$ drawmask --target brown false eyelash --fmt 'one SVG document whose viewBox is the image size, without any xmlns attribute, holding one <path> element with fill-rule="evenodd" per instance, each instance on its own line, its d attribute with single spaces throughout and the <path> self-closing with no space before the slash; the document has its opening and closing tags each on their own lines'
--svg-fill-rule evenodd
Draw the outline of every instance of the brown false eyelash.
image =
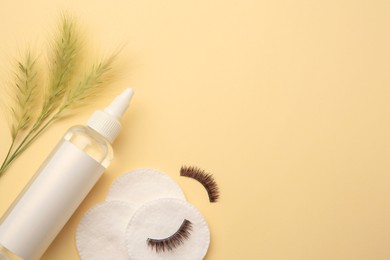
<svg viewBox="0 0 390 260">
<path fill-rule="evenodd" d="M 219 198 L 220 193 L 216 182 L 211 174 L 207 173 L 199 168 L 195 167 L 192 167 L 182 166 L 180 170 L 180 175 L 183 176 L 192 178 L 198 181 L 203 185 L 206 190 L 208 194 L 209 200 L 211 202 L 216 202 Z"/>
<path fill-rule="evenodd" d="M 183 241 L 188 239 L 190 235 L 190 231 L 192 231 L 192 222 L 186 219 L 185 218 L 183 222 L 177 231 L 175 233 L 168 237 L 163 239 L 156 239 L 148 238 L 147 241 L 147 245 L 152 248 L 151 249 L 156 251 L 156 253 L 164 252 L 167 251 L 171 251 L 179 246 L 185 242 Z"/>
</svg>

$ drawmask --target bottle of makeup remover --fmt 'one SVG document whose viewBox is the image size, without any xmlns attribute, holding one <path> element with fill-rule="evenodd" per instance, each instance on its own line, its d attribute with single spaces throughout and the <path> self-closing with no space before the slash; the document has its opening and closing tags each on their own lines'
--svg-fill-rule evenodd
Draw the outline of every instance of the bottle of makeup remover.
<svg viewBox="0 0 390 260">
<path fill-rule="evenodd" d="M 75 126 L 70 128 L 21 194 L 6 213 L 0 223 L 0 259 L 20 259 L 30 260 L 39 259 L 101 176 L 110 163 L 113 157 L 111 144 L 119 133 L 121 126 L 119 121 L 129 104 L 133 94 L 132 89 L 128 88 L 121 94 L 105 109 L 96 111 L 89 119 L 86 126 Z"/>
</svg>

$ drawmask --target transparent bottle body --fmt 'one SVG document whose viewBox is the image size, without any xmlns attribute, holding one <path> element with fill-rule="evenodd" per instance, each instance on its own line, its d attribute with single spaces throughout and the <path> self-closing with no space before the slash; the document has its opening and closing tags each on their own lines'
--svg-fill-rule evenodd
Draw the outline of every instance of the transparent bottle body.
<svg viewBox="0 0 390 260">
<path fill-rule="evenodd" d="M 113 151 L 110 143 L 98 133 L 92 129 L 86 126 L 74 126 L 68 130 L 65 134 L 63 139 L 73 144 L 103 166 L 105 168 L 107 168 L 111 162 L 113 158 Z"/>
<path fill-rule="evenodd" d="M 96 175 L 90 175 L 97 180 L 85 180 L 80 181 L 74 186 L 71 179 L 71 188 L 78 189 L 77 185 L 83 185 L 82 181 L 86 183 L 85 187 L 81 187 L 82 191 L 75 190 L 74 193 L 67 196 L 76 196 L 75 202 L 69 202 L 68 208 L 72 208 L 72 212 L 68 212 L 64 215 L 70 215 L 65 219 L 60 220 L 62 227 L 57 226 L 53 229 L 59 229 L 54 236 L 53 239 L 62 228 L 67 221 L 96 182 L 99 179 L 105 168 L 107 168 L 113 159 L 113 151 L 110 143 L 94 130 L 86 126 L 74 126 L 69 129 L 30 181 L 28 185 L 23 190 L 0 220 L 0 233 L 1 227 L 4 223 L 12 223 L 16 211 L 23 212 L 19 208 L 25 204 L 30 205 L 30 197 L 35 195 L 33 190 L 40 190 L 39 184 L 44 175 L 48 175 L 47 168 L 52 167 L 53 161 L 57 160 L 59 150 L 63 149 L 64 145 L 70 146 L 83 156 L 103 170 Z M 0 260 L 6 259 L 15 260 L 24 259 L 15 252 L 0 241 Z M 47 191 L 44 197 L 57 196 L 62 192 L 71 192 L 60 186 L 60 182 L 49 182 L 50 184 L 59 185 L 58 190 L 52 187 L 46 188 L 48 182 L 43 182 L 45 186 L 41 189 Z M 76 170 L 80 162 L 74 162 L 75 165 L 71 166 L 67 165 L 66 167 L 72 167 Z M 25 234 L 21 231 L 17 236 L 23 237 Z M 93 167 L 86 168 L 93 171 Z M 71 159 L 68 164 L 73 164 Z M 28 223 L 33 226 L 36 223 Z M 36 207 L 43 207 L 43 204 Z M 61 159 L 66 161 L 66 157 Z M 67 195 L 60 194 L 63 197 Z M 80 174 L 84 174 L 82 171 Z M 1 240 L 1 232 L 0 237 Z"/>
</svg>

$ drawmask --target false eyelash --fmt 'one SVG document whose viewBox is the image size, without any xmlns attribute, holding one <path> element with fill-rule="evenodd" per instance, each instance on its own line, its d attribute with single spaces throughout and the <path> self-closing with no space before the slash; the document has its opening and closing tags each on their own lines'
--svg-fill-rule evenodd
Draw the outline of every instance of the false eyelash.
<svg viewBox="0 0 390 260">
<path fill-rule="evenodd" d="M 164 252 L 167 251 L 171 251 L 179 246 L 185 242 L 183 241 L 188 239 L 191 233 L 192 229 L 192 222 L 186 219 L 184 219 L 184 221 L 176 232 L 170 236 L 166 238 L 160 239 L 156 239 L 148 238 L 147 241 L 147 245 L 152 248 L 151 249 L 156 251 L 156 253 Z"/>
<path fill-rule="evenodd" d="M 209 200 L 211 202 L 217 202 L 218 199 L 220 194 L 219 191 L 217 184 L 214 179 L 212 175 L 212 174 L 207 173 L 199 168 L 195 167 L 192 167 L 182 166 L 180 170 L 180 175 L 183 176 L 192 178 L 198 181 L 203 185 L 206 190 L 208 194 Z"/>
</svg>

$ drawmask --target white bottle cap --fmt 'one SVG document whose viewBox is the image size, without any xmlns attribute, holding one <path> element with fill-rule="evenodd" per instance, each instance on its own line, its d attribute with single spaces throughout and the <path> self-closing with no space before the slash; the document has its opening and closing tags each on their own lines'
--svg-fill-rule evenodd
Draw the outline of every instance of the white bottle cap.
<svg viewBox="0 0 390 260">
<path fill-rule="evenodd" d="M 95 111 L 93 115 L 87 120 L 87 125 L 94 130 L 104 137 L 111 143 L 112 143 L 118 135 L 121 129 L 121 125 L 119 121 L 123 115 L 129 105 L 131 99 L 134 93 L 131 88 L 126 88 L 120 95 L 115 98 L 111 104 L 102 111 L 102 110 Z"/>
</svg>

